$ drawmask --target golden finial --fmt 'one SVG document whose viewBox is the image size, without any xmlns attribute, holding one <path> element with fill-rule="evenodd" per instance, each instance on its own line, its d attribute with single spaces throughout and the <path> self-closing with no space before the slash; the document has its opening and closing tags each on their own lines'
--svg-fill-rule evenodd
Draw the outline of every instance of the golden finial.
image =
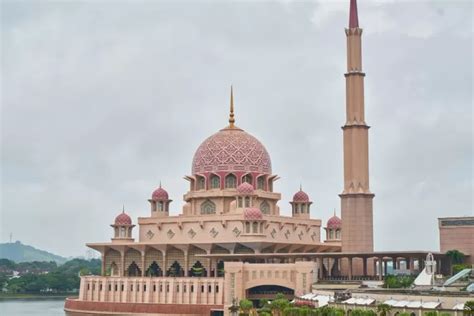
<svg viewBox="0 0 474 316">
<path fill-rule="evenodd" d="M 235 119 L 234 118 L 234 107 L 233 92 L 233 88 L 231 84 L 230 104 L 230 108 L 229 123 L 229 128 L 234 128 Z"/>
</svg>

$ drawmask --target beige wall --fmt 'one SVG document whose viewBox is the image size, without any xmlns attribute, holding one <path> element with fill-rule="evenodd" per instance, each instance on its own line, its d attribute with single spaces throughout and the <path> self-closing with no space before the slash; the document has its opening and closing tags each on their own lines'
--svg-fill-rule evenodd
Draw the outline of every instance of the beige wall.
<svg viewBox="0 0 474 316">
<path fill-rule="evenodd" d="M 466 261 L 474 265 L 474 217 L 451 217 L 447 218 L 438 218 L 440 241 L 440 251 L 444 253 L 450 250 L 458 250 L 465 254 L 470 256 Z"/>
</svg>

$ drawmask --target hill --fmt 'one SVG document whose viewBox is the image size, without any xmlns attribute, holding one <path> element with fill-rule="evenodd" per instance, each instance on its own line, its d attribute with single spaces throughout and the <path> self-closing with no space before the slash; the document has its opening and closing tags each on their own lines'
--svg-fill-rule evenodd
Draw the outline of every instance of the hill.
<svg viewBox="0 0 474 316">
<path fill-rule="evenodd" d="M 22 244 L 19 240 L 14 243 L 0 243 L 0 258 L 8 259 L 15 262 L 20 262 L 43 261 L 54 261 L 59 264 L 64 264 L 67 260 L 66 258 L 53 254 L 43 250 L 37 249 L 31 246 Z"/>
</svg>

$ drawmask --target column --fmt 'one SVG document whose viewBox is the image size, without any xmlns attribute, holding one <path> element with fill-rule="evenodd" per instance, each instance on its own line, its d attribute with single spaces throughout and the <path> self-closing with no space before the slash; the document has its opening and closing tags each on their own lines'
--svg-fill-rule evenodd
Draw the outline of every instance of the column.
<svg viewBox="0 0 474 316">
<path fill-rule="evenodd" d="M 101 276 L 105 276 L 106 271 L 104 270 L 106 270 L 105 261 L 106 257 L 105 256 L 106 251 L 104 248 L 104 252 L 101 255 Z"/>
<path fill-rule="evenodd" d="M 124 249 L 119 253 L 121 254 L 121 258 L 120 273 L 120 277 L 123 277 L 125 274 L 125 249 Z"/>
<path fill-rule="evenodd" d="M 318 278 L 319 280 L 323 278 L 323 262 L 321 257 L 319 257 L 317 258 L 318 272 Z"/>
<path fill-rule="evenodd" d="M 388 272 L 388 260 L 383 260 L 384 266 L 384 275 L 387 276 Z"/>
<path fill-rule="evenodd" d="M 397 269 L 397 259 L 396 257 L 392 257 L 392 264 L 393 270 Z"/>
<path fill-rule="evenodd" d="M 379 280 L 383 280 L 383 259 L 384 258 L 380 257 L 378 259 L 379 268 L 378 266 L 379 274 Z"/>
<path fill-rule="evenodd" d="M 363 259 L 362 257 L 363 265 L 363 275 L 364 277 L 367 276 L 367 259 L 365 256 Z"/>
<path fill-rule="evenodd" d="M 349 276 L 349 280 L 352 280 L 352 274 L 353 270 L 352 272 L 353 267 L 352 266 L 353 262 L 352 262 L 353 260 L 352 259 L 354 258 L 350 257 L 348 258 L 349 266 L 349 272 L 348 270 Z"/>
<path fill-rule="evenodd" d="M 146 252 L 144 249 L 141 253 L 141 263 L 142 271 L 141 276 L 144 277 L 145 275 L 145 271 L 146 269 L 145 264 L 145 260 Z"/>
</svg>

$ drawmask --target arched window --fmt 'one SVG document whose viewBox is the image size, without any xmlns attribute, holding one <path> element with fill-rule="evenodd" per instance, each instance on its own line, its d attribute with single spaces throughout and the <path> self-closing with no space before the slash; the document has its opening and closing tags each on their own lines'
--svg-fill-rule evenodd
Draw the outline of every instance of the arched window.
<svg viewBox="0 0 474 316">
<path fill-rule="evenodd" d="M 189 271 L 189 276 L 194 277 L 203 277 L 207 276 L 207 271 L 200 261 L 196 261 Z"/>
<path fill-rule="evenodd" d="M 175 260 L 168 270 L 166 274 L 171 277 L 177 277 L 184 276 L 184 271 L 180 264 L 176 261 Z"/>
<path fill-rule="evenodd" d="M 158 277 L 163 275 L 163 273 L 161 269 L 157 263 L 155 262 L 157 261 L 153 261 L 151 265 L 150 265 L 146 271 L 146 276 Z"/>
<path fill-rule="evenodd" d="M 161 213 L 164 209 L 164 205 L 163 201 L 159 201 L 157 207 L 158 205 L 158 211 L 161 211 Z"/>
<path fill-rule="evenodd" d="M 299 210 L 299 204 L 294 204 L 293 209 L 294 207 L 294 213 L 297 214 Z"/>
<path fill-rule="evenodd" d="M 245 199 L 245 207 L 250 207 L 250 197 L 246 196 Z"/>
<path fill-rule="evenodd" d="M 242 183 L 246 182 L 250 184 L 252 184 L 252 178 L 251 174 L 247 174 L 245 175 L 244 175 L 242 179 Z"/>
<path fill-rule="evenodd" d="M 125 238 L 126 236 L 126 228 L 124 227 L 120 227 L 119 233 L 119 237 L 121 238 Z"/>
<path fill-rule="evenodd" d="M 334 239 L 334 232 L 331 228 L 329 231 L 329 237 L 330 239 Z"/>
<path fill-rule="evenodd" d="M 262 176 L 258 178 L 257 181 L 257 189 L 262 190 L 264 190 L 264 183 L 265 181 L 264 176 Z"/>
<path fill-rule="evenodd" d="M 305 204 L 302 204 L 301 203 L 300 208 L 302 214 L 305 213 L 305 207 L 306 209 Z"/>
<path fill-rule="evenodd" d="M 252 225 L 252 229 L 253 233 L 258 233 L 258 224 L 257 222 L 253 222 Z"/>
<path fill-rule="evenodd" d="M 226 176 L 225 181 L 225 188 L 236 188 L 236 184 L 237 180 L 235 175 L 231 174 L 230 174 Z"/>
<path fill-rule="evenodd" d="M 242 202 L 243 198 L 241 197 L 237 197 L 238 203 L 238 207 L 241 208 L 243 207 L 243 200 Z"/>
<path fill-rule="evenodd" d="M 338 230 L 336 230 L 336 239 L 341 239 L 341 232 L 338 228 Z"/>
<path fill-rule="evenodd" d="M 111 262 L 113 263 L 110 266 L 110 275 L 113 276 L 117 276 L 119 275 L 119 271 L 116 263 L 115 262 Z"/>
<path fill-rule="evenodd" d="M 263 223 L 264 222 L 260 223 L 260 233 L 263 233 Z"/>
<path fill-rule="evenodd" d="M 263 201 L 260 205 L 260 209 L 263 214 L 269 214 L 270 212 L 270 206 L 268 202 L 267 201 Z"/>
<path fill-rule="evenodd" d="M 205 178 L 201 176 L 198 176 L 197 181 L 197 190 L 204 190 L 205 188 Z"/>
<path fill-rule="evenodd" d="M 250 233 L 250 222 L 246 222 L 245 225 L 245 229 L 246 233 Z"/>
<path fill-rule="evenodd" d="M 130 265 L 127 270 L 127 276 L 141 276 L 141 271 L 137 264 L 136 264 L 134 260 Z"/>
<path fill-rule="evenodd" d="M 216 212 L 216 208 L 215 204 L 211 201 L 209 200 L 207 200 L 201 204 L 201 214 L 215 214 Z"/>
<path fill-rule="evenodd" d="M 212 175 L 210 179 L 211 184 L 211 188 L 214 189 L 220 188 L 220 178 L 216 175 Z"/>
</svg>

